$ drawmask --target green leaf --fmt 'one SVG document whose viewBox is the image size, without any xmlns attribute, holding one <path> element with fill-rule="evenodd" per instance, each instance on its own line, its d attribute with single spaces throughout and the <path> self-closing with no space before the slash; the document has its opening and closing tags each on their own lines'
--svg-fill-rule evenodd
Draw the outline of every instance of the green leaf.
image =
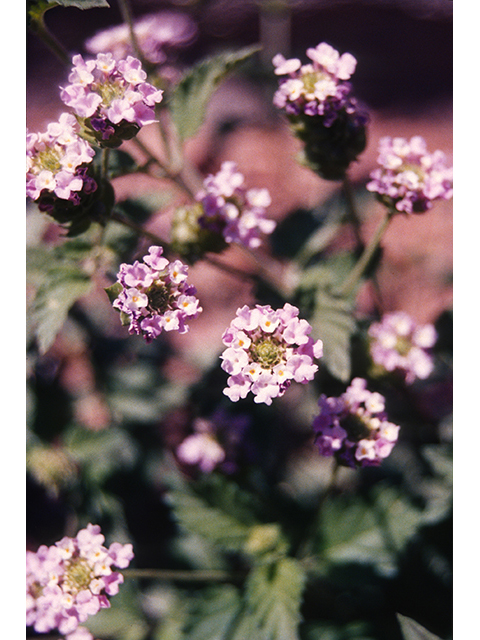
<svg viewBox="0 0 480 640">
<path fill-rule="evenodd" d="M 172 117 L 180 139 L 184 140 L 191 137 L 196 133 L 203 122 L 207 106 L 214 92 L 221 81 L 241 63 L 258 51 L 258 47 L 246 47 L 234 52 L 228 52 L 219 54 L 201 61 L 185 74 L 177 86 L 171 100 L 171 107 Z"/>
<path fill-rule="evenodd" d="M 244 597 L 245 601 L 245 606 L 231 640 L 243 640 L 247 638 L 254 638 L 258 640 L 299 640 L 298 627 L 301 620 L 300 609 L 305 581 L 305 573 L 298 561 L 289 557 L 283 557 L 273 563 L 261 564 L 253 568 L 247 578 Z"/>
<path fill-rule="evenodd" d="M 174 514 L 180 525 L 188 531 L 208 539 L 212 544 L 217 545 L 226 550 L 241 551 L 249 535 L 249 527 L 238 519 L 215 506 L 211 506 L 207 501 L 195 493 L 189 484 L 178 479 L 175 486 L 170 488 L 168 498 L 173 508 Z"/>
<path fill-rule="evenodd" d="M 365 501 L 358 496 L 328 499 L 322 507 L 322 521 L 320 534 L 322 538 L 322 558 L 328 563 L 349 563 L 354 562 L 370 564 L 375 567 L 380 574 L 391 575 L 397 571 L 397 559 L 407 543 L 426 521 L 427 516 L 414 506 L 395 488 L 382 485 L 378 485 L 373 492 L 371 501 Z"/>
<path fill-rule="evenodd" d="M 110 4 L 105 0 L 55 0 L 56 4 L 66 7 L 75 7 L 84 10 L 94 8 L 110 8 Z"/>
<path fill-rule="evenodd" d="M 190 640 L 226 640 L 228 632 L 239 614 L 241 609 L 241 601 L 238 589 L 230 585 L 224 585 L 221 587 L 217 587 L 208 590 L 198 604 L 190 619 L 187 630 L 186 637 Z"/>
<path fill-rule="evenodd" d="M 404 640 L 441 640 L 438 636 L 432 633 L 415 621 L 407 617 L 397 613 L 397 617 L 403 636 Z"/>
<path fill-rule="evenodd" d="M 344 382 L 348 382 L 351 377 L 351 339 L 356 329 L 356 322 L 354 316 L 354 299 L 350 296 L 346 297 L 338 296 L 333 293 L 335 286 L 340 283 L 349 272 L 353 265 L 353 256 L 347 252 L 332 257 L 306 269 L 301 275 L 296 294 L 300 307 L 310 309 L 309 320 L 313 330 L 312 337 L 323 340 L 323 347 L 324 353 L 321 361 L 333 376 Z"/>
</svg>

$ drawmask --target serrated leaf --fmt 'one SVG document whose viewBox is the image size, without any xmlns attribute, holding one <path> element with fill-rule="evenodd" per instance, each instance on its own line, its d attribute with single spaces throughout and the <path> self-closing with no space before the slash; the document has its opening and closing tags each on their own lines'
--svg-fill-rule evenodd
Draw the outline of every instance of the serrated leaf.
<svg viewBox="0 0 480 640">
<path fill-rule="evenodd" d="M 220 588 L 215 588 L 208 591 L 198 605 L 197 610 L 194 611 L 188 626 L 188 630 L 186 636 L 189 640 L 223 640 L 228 637 L 228 633 L 239 613 L 241 609 L 241 601 L 238 589 L 230 585 L 225 585 Z"/>
<path fill-rule="evenodd" d="M 222 80 L 241 63 L 258 51 L 258 47 L 246 47 L 234 52 L 222 53 L 201 61 L 188 71 L 180 81 L 175 90 L 170 103 L 172 116 L 180 140 L 184 140 L 193 136 L 198 130 L 203 122 L 207 106 L 214 92 Z"/>
<path fill-rule="evenodd" d="M 49 349 L 66 320 L 69 310 L 77 300 L 88 293 L 91 287 L 91 279 L 80 273 L 73 273 L 54 283 L 40 288 L 36 297 L 32 314 L 36 328 L 35 332 L 40 353 L 44 353 Z"/>
<path fill-rule="evenodd" d="M 323 341 L 323 355 L 322 362 L 327 368 L 331 374 L 343 382 L 348 382 L 351 377 L 351 339 L 356 327 L 353 311 L 352 303 L 344 298 L 335 297 L 327 291 L 318 289 L 315 296 L 315 311 L 310 321 L 314 335 Z"/>
<path fill-rule="evenodd" d="M 412 619 L 397 613 L 397 617 L 403 636 L 404 640 L 442 640 L 437 636 L 429 631 Z"/>
<path fill-rule="evenodd" d="M 168 494 L 168 498 L 173 508 L 174 514 L 180 525 L 188 531 L 205 538 L 215 545 L 219 546 L 225 550 L 241 551 L 249 534 L 249 527 L 234 517 L 226 513 L 217 507 L 209 505 L 206 500 L 195 494 L 192 488 L 185 482 L 177 482 L 175 487 L 171 487 Z"/>
<path fill-rule="evenodd" d="M 92 8 L 110 8 L 110 4 L 105 0 L 55 0 L 56 4 L 66 7 L 75 7 L 84 10 Z"/>
<path fill-rule="evenodd" d="M 232 635 L 232 640 L 243 640 L 247 638 L 254 638 L 258 640 L 299 640 L 298 629 L 301 619 L 300 610 L 305 580 L 305 573 L 298 561 L 289 557 L 283 557 L 273 563 L 267 563 L 259 565 L 253 568 L 247 578 L 245 589 L 245 608 Z"/>
</svg>

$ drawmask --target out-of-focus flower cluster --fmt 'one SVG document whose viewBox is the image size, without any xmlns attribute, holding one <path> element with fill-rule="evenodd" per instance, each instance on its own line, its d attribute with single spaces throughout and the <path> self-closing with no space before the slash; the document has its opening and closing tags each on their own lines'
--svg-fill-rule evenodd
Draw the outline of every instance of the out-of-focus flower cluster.
<svg viewBox="0 0 480 640">
<path fill-rule="evenodd" d="M 311 116 L 323 116 L 323 125 L 328 128 L 338 116 L 339 111 L 355 114 L 357 107 L 357 100 L 353 97 L 351 84 L 346 82 L 353 75 L 356 65 L 356 60 L 352 54 L 348 53 L 341 54 L 331 46 L 324 42 L 313 48 L 309 48 L 306 53 L 312 62 L 303 66 L 298 58 L 286 59 L 279 53 L 272 60 L 275 67 L 275 75 L 280 76 L 286 76 L 280 80 L 280 85 L 274 96 L 274 103 L 278 108 L 285 109 L 286 113 L 296 115 L 303 114 Z"/>
<path fill-rule="evenodd" d="M 129 324 L 129 333 L 143 335 L 147 343 L 158 337 L 163 330 L 167 331 L 176 330 L 183 334 L 189 330 L 186 320 L 197 316 L 202 310 L 196 297 L 196 290 L 194 286 L 187 283 L 188 267 L 179 260 L 171 262 L 163 256 L 163 248 L 159 246 L 151 246 L 141 262 L 137 260 L 132 264 L 123 263 L 117 275 L 117 287 L 122 286 L 113 303 L 114 308 L 119 310 Z"/>
<path fill-rule="evenodd" d="M 221 251 L 229 243 L 238 243 L 252 249 L 260 247 L 262 241 L 261 234 L 270 234 L 276 226 L 275 221 L 265 218 L 266 209 L 271 203 L 270 193 L 264 188 L 245 189 L 244 176 L 237 169 L 236 163 L 229 161 L 222 163 L 219 171 L 206 177 L 203 183 L 203 188 L 196 196 L 197 203 L 189 207 L 183 207 L 177 210 L 172 225 L 172 245 L 183 255 L 201 255 L 206 251 Z"/>
<path fill-rule="evenodd" d="M 26 621 L 27 626 L 32 626 L 36 632 L 43 633 L 56 629 L 62 634 L 67 634 L 68 640 L 87 639 L 92 637 L 87 630 L 79 626 L 102 608 L 108 608 L 110 604 L 108 597 L 118 593 L 119 585 L 123 583 L 123 575 L 116 570 L 127 568 L 134 555 L 131 544 L 112 543 L 107 549 L 104 545 L 105 539 L 98 525 L 88 524 L 86 528 L 79 531 L 75 538 L 65 537 L 50 547 L 43 545 L 35 552 L 27 550 L 26 559 L 27 592 Z"/>
<path fill-rule="evenodd" d="M 386 136 L 380 139 L 378 162 L 380 166 L 372 171 L 370 175 L 371 180 L 367 185 L 368 190 L 377 194 L 377 197 L 391 209 L 409 214 L 414 213 L 423 213 L 431 208 L 433 201 L 451 199 L 453 192 L 453 168 L 448 166 L 445 154 L 439 150 L 432 153 L 428 152 L 425 140 L 420 136 L 414 136 L 409 140 L 399 137 Z"/>
<path fill-rule="evenodd" d="M 425 379 L 432 373 L 434 366 L 434 361 L 430 351 L 437 339 L 437 332 L 432 324 L 418 325 L 406 312 L 398 312 L 385 314 L 380 322 L 371 324 L 368 330 L 368 334 L 370 342 L 370 354 L 375 365 L 388 372 L 399 371 L 405 376 L 405 382 L 410 385 L 416 378 Z"/>
<path fill-rule="evenodd" d="M 53 195 L 57 198 L 69 201 L 73 204 L 79 204 L 82 194 L 92 193 L 97 187 L 95 180 L 87 174 L 87 169 L 95 154 L 94 150 L 87 141 L 78 135 L 78 124 L 75 117 L 68 113 L 63 113 L 57 122 L 48 124 L 46 133 L 31 133 L 27 131 L 27 155 L 26 188 L 27 196 L 39 203 L 39 209 L 49 211 L 53 206 L 45 196 Z"/>
<path fill-rule="evenodd" d="M 186 14 L 168 11 L 163 11 L 153 14 L 147 14 L 135 21 L 133 28 L 135 39 L 143 57 L 147 61 L 156 65 L 164 63 L 167 59 L 167 52 L 172 49 L 182 48 L 192 43 L 197 36 L 198 30 L 194 21 Z M 131 40 L 130 27 L 126 24 L 121 24 L 99 32 L 85 42 L 85 47 L 91 54 L 110 53 L 118 60 L 125 58 L 129 55 L 136 55 Z"/>
<path fill-rule="evenodd" d="M 312 380 L 319 367 L 313 361 L 323 355 L 323 345 L 321 340 L 314 341 L 309 335 L 312 329 L 306 320 L 297 318 L 300 310 L 287 302 L 282 309 L 274 310 L 268 305 L 257 305 L 252 309 L 245 305 L 237 310 L 236 316 L 223 334 L 222 339 L 227 348 L 221 353 L 222 367 L 229 375 L 224 393 L 234 402 L 246 397 L 249 392 L 253 393 L 255 402 L 270 405 L 273 398 L 282 396 L 293 380 L 302 384 Z"/>
<path fill-rule="evenodd" d="M 80 54 L 73 56 L 73 68 L 68 78 L 70 83 L 61 90 L 61 100 L 73 110 L 81 122 L 86 134 L 90 135 L 100 146 L 115 147 L 120 145 L 122 141 L 134 137 L 141 127 L 156 121 L 154 107 L 163 99 L 163 92 L 146 81 L 147 75 L 138 59 L 131 56 L 117 62 L 111 53 L 99 53 L 95 59 L 85 61 Z"/>
<path fill-rule="evenodd" d="M 384 458 L 389 456 L 397 440 L 400 427 L 388 421 L 385 411 L 385 399 L 381 394 L 367 390 L 366 380 L 355 377 L 345 392 L 339 397 L 328 397 L 322 393 L 318 402 L 320 413 L 315 418 L 312 425 L 315 433 L 315 441 L 320 453 L 325 456 L 334 456 L 338 464 L 349 467 L 378 466 Z"/>
<path fill-rule="evenodd" d="M 180 461 L 187 465 L 197 466 L 203 473 L 209 473 L 218 467 L 225 473 L 234 473 L 237 468 L 237 458 L 244 444 L 245 435 L 251 421 L 247 415 L 231 415 L 219 409 L 209 418 L 196 418 L 193 423 L 193 433 L 185 438 L 177 449 L 176 453 Z"/>
</svg>

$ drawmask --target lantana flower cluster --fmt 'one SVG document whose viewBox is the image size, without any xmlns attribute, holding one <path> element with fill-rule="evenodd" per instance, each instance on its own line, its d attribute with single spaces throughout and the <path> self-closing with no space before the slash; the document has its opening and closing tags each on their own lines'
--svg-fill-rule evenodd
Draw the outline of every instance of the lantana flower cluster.
<svg viewBox="0 0 480 640">
<path fill-rule="evenodd" d="M 78 124 L 75 117 L 68 113 L 62 113 L 57 122 L 49 123 L 45 133 L 32 133 L 27 130 L 27 150 L 26 193 L 32 200 L 37 201 L 41 210 L 50 210 L 53 206 L 51 197 L 68 201 L 75 205 L 80 203 L 81 195 L 93 192 L 98 187 L 95 181 L 87 172 L 88 166 L 96 153 L 89 143 L 78 135 Z"/>
<path fill-rule="evenodd" d="M 228 474 L 236 472 L 238 462 L 237 458 L 241 454 L 245 444 L 245 435 L 250 423 L 250 418 L 246 415 L 231 415 L 220 409 L 212 414 L 209 418 L 199 417 L 193 421 L 193 432 L 184 439 L 176 450 L 177 457 L 184 464 L 197 467 L 204 473 L 210 473 L 217 468 Z"/>
<path fill-rule="evenodd" d="M 368 330 L 370 345 L 370 354 L 375 365 L 384 371 L 389 372 L 397 371 L 404 375 L 406 384 L 410 384 L 416 379 L 426 379 L 432 372 L 434 368 L 434 360 L 431 353 L 431 349 L 437 340 L 437 333 L 435 327 L 431 324 L 420 325 L 410 316 L 403 311 L 384 314 L 380 322 L 372 323 Z"/>
<path fill-rule="evenodd" d="M 197 26 L 189 16 L 183 13 L 167 11 L 162 11 L 157 13 L 144 15 L 134 22 L 133 28 L 136 42 L 144 59 L 149 62 L 156 65 L 164 63 L 167 58 L 167 51 L 176 48 L 185 47 L 195 39 L 198 31 Z M 99 32 L 85 42 L 85 48 L 92 54 L 105 53 L 109 52 L 118 60 L 125 58 L 129 55 L 134 55 L 129 25 L 125 24 L 120 24 Z"/>
<path fill-rule="evenodd" d="M 143 257 L 143 262 L 136 261 L 132 264 L 124 263 L 120 265 L 116 287 L 122 287 L 113 303 L 113 307 L 119 310 L 129 325 L 129 333 L 143 336 L 147 343 L 159 336 L 163 330 L 168 331 L 176 330 L 184 334 L 190 329 L 186 321 L 190 318 L 195 318 L 202 310 L 196 297 L 196 287 L 187 283 L 188 267 L 179 260 L 171 262 L 163 256 L 163 248 L 155 245 L 149 248 L 148 254 Z"/>
<path fill-rule="evenodd" d="M 357 61 L 351 53 L 340 53 L 324 41 L 313 48 L 308 48 L 306 53 L 312 62 L 303 65 L 298 58 L 285 59 L 282 54 L 277 54 L 272 61 L 275 67 L 274 73 L 278 76 L 282 76 L 279 87 L 274 96 L 274 105 L 281 109 L 285 109 L 286 113 L 295 115 L 304 114 L 310 116 L 324 116 L 323 125 L 329 127 L 337 117 L 339 112 L 345 110 L 354 114 L 356 107 L 356 101 L 352 94 L 351 84 L 347 82 L 354 73 Z"/>
<path fill-rule="evenodd" d="M 425 140 L 420 136 L 414 136 L 409 140 L 399 137 L 386 136 L 380 139 L 378 162 L 380 166 L 372 171 L 370 175 L 371 180 L 367 185 L 368 190 L 375 193 L 381 202 L 387 205 L 390 209 L 408 214 L 413 213 L 422 213 L 430 209 L 435 200 L 449 200 L 453 194 L 453 169 L 448 165 L 445 153 L 437 149 L 432 153 L 428 152 Z"/>
<path fill-rule="evenodd" d="M 109 53 L 99 53 L 94 60 L 86 60 L 79 54 L 73 57 L 73 68 L 68 78 L 70 84 L 62 88 L 60 96 L 63 102 L 73 110 L 82 123 L 86 133 L 91 135 L 100 146 L 116 147 L 120 145 L 122 141 L 134 137 L 141 127 L 156 121 L 154 107 L 163 100 L 163 91 L 146 82 L 147 74 L 142 68 L 141 62 L 132 56 L 118 61 Z"/>
<path fill-rule="evenodd" d="M 380 393 L 368 391 L 366 379 L 355 378 L 343 394 L 338 397 L 328 397 L 322 393 L 318 402 L 320 413 L 315 418 L 312 425 L 315 433 L 315 441 L 320 453 L 325 456 L 334 456 L 338 464 L 350 467 L 378 466 L 384 458 L 388 457 L 397 441 L 400 427 L 388 421 L 385 409 L 385 399 Z"/>
<path fill-rule="evenodd" d="M 208 175 L 203 182 L 203 187 L 196 197 L 197 203 L 190 207 L 185 207 L 177 211 L 172 227 L 172 244 L 183 254 L 201 254 L 205 251 L 220 251 L 229 243 L 239 243 L 253 250 L 262 244 L 262 234 L 270 234 L 275 228 L 276 222 L 265 217 L 267 207 L 271 204 L 271 198 L 267 188 L 246 188 L 244 175 L 239 172 L 235 162 L 225 160 L 217 173 Z"/>
<path fill-rule="evenodd" d="M 246 397 L 250 391 L 254 396 L 254 402 L 271 405 L 273 398 L 282 396 L 293 381 L 300 383 L 306 383 L 312 380 L 319 366 L 313 362 L 323 355 L 323 344 L 321 340 L 314 341 L 309 335 L 313 329 L 306 320 L 297 318 L 300 310 L 287 302 L 282 309 L 274 310 L 268 305 L 257 305 L 252 309 L 245 305 L 237 310 L 236 316 L 223 334 L 222 339 L 226 348 L 221 355 L 222 367 L 229 375 L 224 393 L 234 402 Z"/>
<path fill-rule="evenodd" d="M 124 578 L 116 569 L 123 569 L 127 567 L 134 556 L 132 545 L 114 542 L 108 548 L 104 546 L 105 539 L 98 525 L 88 524 L 86 528 L 79 531 L 75 538 L 65 537 L 50 547 L 43 545 L 35 552 L 27 551 L 26 558 L 27 593 L 26 616 L 26 624 L 33 627 L 36 632 L 45 633 L 55 629 L 62 634 L 67 634 L 67 639 L 72 640 L 83 635 L 87 638 L 92 636 L 80 625 L 101 609 L 111 607 L 108 597 L 117 594 Z"/>
</svg>

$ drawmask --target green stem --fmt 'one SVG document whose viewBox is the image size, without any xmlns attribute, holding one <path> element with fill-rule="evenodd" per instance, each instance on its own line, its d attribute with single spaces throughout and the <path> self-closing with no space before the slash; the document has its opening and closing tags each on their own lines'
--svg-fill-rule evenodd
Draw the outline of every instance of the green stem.
<svg viewBox="0 0 480 640">
<path fill-rule="evenodd" d="M 343 183 L 343 191 L 345 196 L 347 207 L 347 221 L 352 223 L 356 241 L 357 245 L 361 246 L 362 242 L 359 230 L 360 228 L 360 218 L 357 211 L 354 198 L 352 185 L 349 178 L 346 173 Z"/>
<path fill-rule="evenodd" d="M 122 570 L 123 577 L 133 579 L 151 579 L 164 581 L 183 582 L 198 582 L 202 583 L 217 582 L 241 582 L 245 577 L 245 573 L 241 572 L 232 572 L 221 570 L 183 570 L 149 569 L 133 569 Z"/>
<path fill-rule="evenodd" d="M 130 4 L 127 0 L 118 0 L 119 6 L 123 21 L 127 24 L 129 29 L 132 46 L 136 57 L 142 62 L 142 66 L 145 66 L 145 60 L 143 59 L 143 55 L 138 43 L 134 30 L 133 18 L 131 9 Z"/>
<path fill-rule="evenodd" d="M 389 225 L 392 218 L 395 212 L 389 210 L 387 214 L 378 226 L 372 238 L 352 270 L 340 287 L 337 289 L 336 293 L 341 296 L 348 296 L 353 293 L 355 289 L 358 285 L 361 278 L 367 269 L 380 243 L 381 238 Z"/>
<path fill-rule="evenodd" d="M 67 66 L 71 66 L 71 57 L 65 49 L 50 31 L 46 25 L 44 19 L 44 12 L 33 15 L 31 14 L 30 28 L 47 46 L 58 58 L 61 62 Z"/>
</svg>

